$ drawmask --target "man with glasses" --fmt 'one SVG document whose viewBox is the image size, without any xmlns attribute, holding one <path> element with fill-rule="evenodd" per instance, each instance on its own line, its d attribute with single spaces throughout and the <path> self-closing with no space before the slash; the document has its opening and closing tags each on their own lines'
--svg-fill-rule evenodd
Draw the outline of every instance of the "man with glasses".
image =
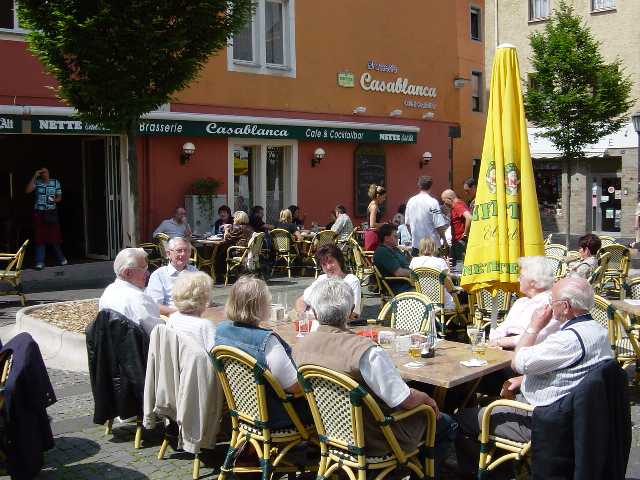
<svg viewBox="0 0 640 480">
<path fill-rule="evenodd" d="M 613 357 L 607 330 L 592 318 L 589 312 L 594 303 L 594 291 L 584 278 L 565 278 L 556 283 L 552 289 L 548 304 L 537 309 L 532 316 L 530 323 L 518 342 L 512 362 L 512 369 L 523 375 L 506 381 L 501 396 L 518 400 L 536 407 L 550 405 L 570 393 L 590 371 L 603 361 Z M 483 409 L 471 408 L 464 410 L 456 415 L 461 434 L 457 440 L 458 465 L 463 473 L 473 473 L 477 467 L 479 445 L 477 441 Z M 531 438 L 532 418 L 523 411 L 507 407 L 497 407 L 492 413 L 493 432 L 497 435 L 519 442 L 528 442 Z M 553 317 L 560 323 L 560 329 L 537 344 L 537 336 L 548 325 Z"/>
<path fill-rule="evenodd" d="M 119 252 L 114 261 L 114 271 L 117 277 L 104 291 L 99 301 L 99 310 L 110 309 L 124 316 L 136 324 L 140 325 L 148 334 L 156 324 L 161 323 L 158 306 L 144 291 L 145 284 L 148 274 L 147 254 L 142 248 L 126 248 Z"/>
<path fill-rule="evenodd" d="M 172 296 L 172 286 L 181 271 L 186 271 L 194 272 L 198 269 L 189 263 L 191 252 L 191 244 L 184 237 L 175 237 L 168 241 L 167 251 L 170 262 L 168 265 L 160 267 L 152 273 L 145 293 L 153 299 L 158 305 L 160 314 L 168 316 L 177 310 L 173 303 Z"/>
</svg>

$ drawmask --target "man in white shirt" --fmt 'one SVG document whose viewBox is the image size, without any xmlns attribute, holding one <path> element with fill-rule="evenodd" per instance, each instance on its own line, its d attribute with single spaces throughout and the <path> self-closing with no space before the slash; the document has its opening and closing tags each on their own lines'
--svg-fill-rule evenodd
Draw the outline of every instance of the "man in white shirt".
<svg viewBox="0 0 640 480">
<path fill-rule="evenodd" d="M 159 305 L 160 313 L 167 316 L 177 311 L 172 299 L 172 288 L 174 283 L 180 272 L 185 270 L 192 272 L 198 271 L 196 267 L 188 264 L 191 254 L 191 244 L 185 239 L 181 237 L 175 237 L 170 239 L 167 245 L 167 251 L 170 262 L 168 265 L 160 267 L 152 273 L 147 287 L 145 293 L 149 296 Z"/>
<path fill-rule="evenodd" d="M 119 252 L 114 261 L 114 269 L 117 279 L 105 289 L 99 301 L 99 310 L 110 309 L 124 316 L 136 324 L 141 325 L 143 329 L 149 333 L 155 325 L 161 323 L 159 310 L 157 304 L 148 296 L 144 293 L 144 289 L 148 268 L 146 252 L 140 248 L 126 248 Z"/>
<path fill-rule="evenodd" d="M 516 400 L 527 403 L 535 407 L 550 405 L 570 393 L 590 371 L 603 361 L 613 357 L 607 330 L 592 318 L 589 312 L 594 303 L 594 292 L 588 282 L 581 278 L 564 278 L 552 287 L 549 303 L 535 311 L 527 328 L 520 338 L 512 362 L 512 368 L 523 376 L 510 379 L 503 388 L 502 396 L 509 398 L 520 388 L 520 393 L 515 396 Z M 470 473 L 477 468 L 477 452 L 472 450 L 470 441 L 476 440 L 480 431 L 480 424 L 484 410 L 470 407 L 455 415 L 461 428 L 457 442 L 458 454 L 458 464 L 462 471 Z M 507 407 L 498 407 L 492 411 L 492 431 L 497 435 L 519 442 L 529 441 L 531 437 L 531 415 L 523 411 Z M 559 330 L 538 343 L 538 336 L 553 318 L 557 319 L 561 326 Z"/>
<path fill-rule="evenodd" d="M 405 212 L 405 223 L 408 228 L 412 238 L 412 249 L 414 257 L 418 253 L 419 245 L 421 239 L 428 236 L 432 237 L 436 244 L 440 247 L 441 241 L 443 246 L 448 247 L 445 235 L 448 224 L 446 217 L 442 214 L 438 200 L 430 194 L 430 189 L 432 185 L 432 179 L 428 176 L 421 176 L 418 180 L 419 193 L 409 199 Z"/>
<path fill-rule="evenodd" d="M 176 237 L 182 237 L 187 238 L 191 236 L 192 232 L 187 220 L 187 213 L 185 208 L 181 207 L 177 207 L 174 211 L 173 217 L 162 221 L 160 225 L 154 230 L 153 235 L 154 238 L 160 233 L 165 234 L 171 238 Z"/>
</svg>

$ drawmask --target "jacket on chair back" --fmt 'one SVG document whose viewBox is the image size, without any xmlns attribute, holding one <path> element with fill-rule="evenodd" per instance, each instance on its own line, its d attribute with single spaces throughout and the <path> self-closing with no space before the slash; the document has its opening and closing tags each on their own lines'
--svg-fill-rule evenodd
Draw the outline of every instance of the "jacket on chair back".
<svg viewBox="0 0 640 480">
<path fill-rule="evenodd" d="M 106 309 L 99 312 L 95 320 L 86 328 L 86 337 L 90 378 L 94 401 L 94 423 L 103 424 L 108 420 L 118 416 L 123 419 L 135 416 L 142 416 L 145 375 L 149 345 L 149 337 L 140 326 L 114 311 Z"/>
</svg>

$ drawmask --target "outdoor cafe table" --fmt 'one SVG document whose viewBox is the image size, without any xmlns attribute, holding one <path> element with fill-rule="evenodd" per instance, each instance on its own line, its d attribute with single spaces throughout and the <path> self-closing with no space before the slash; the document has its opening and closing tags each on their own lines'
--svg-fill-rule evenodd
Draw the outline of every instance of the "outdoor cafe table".
<svg viewBox="0 0 640 480">
<path fill-rule="evenodd" d="M 463 404 L 464 405 L 475 390 L 482 377 L 510 366 L 513 352 L 490 348 L 486 349 L 485 357 L 487 365 L 476 367 L 464 367 L 459 361 L 469 360 L 472 356 L 469 344 L 443 340 L 438 343 L 436 350 L 435 357 L 414 359 L 406 353 L 387 350 L 395 365 L 405 381 L 413 381 L 433 386 L 435 389 L 432 396 L 442 408 L 448 389 L 470 382 L 470 389 Z M 295 350 L 298 338 L 292 322 L 283 322 L 275 323 L 267 322 L 263 327 L 271 328 L 279 335 Z M 217 323 L 224 319 L 224 307 L 213 307 L 204 312 L 203 317 L 208 318 Z M 410 368 L 405 365 L 411 362 L 418 362 L 425 365 L 419 368 Z M 374 325 L 373 330 L 391 330 L 391 329 Z M 365 327 L 355 327 L 355 331 Z"/>
</svg>

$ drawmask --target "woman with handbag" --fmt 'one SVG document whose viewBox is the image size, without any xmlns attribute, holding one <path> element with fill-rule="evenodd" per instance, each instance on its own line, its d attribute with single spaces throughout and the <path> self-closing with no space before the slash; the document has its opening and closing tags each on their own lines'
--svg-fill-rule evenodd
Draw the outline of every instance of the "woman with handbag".
<svg viewBox="0 0 640 480">
<path fill-rule="evenodd" d="M 61 200 L 61 186 L 59 181 L 50 178 L 48 169 L 44 167 L 36 171 L 26 186 L 25 190 L 26 194 L 35 192 L 34 213 L 34 237 L 36 250 L 35 255 L 35 268 L 40 271 L 45 265 L 46 244 L 51 245 L 60 265 L 66 265 L 67 261 L 61 249 L 62 238 L 60 229 L 57 205 Z"/>
</svg>

